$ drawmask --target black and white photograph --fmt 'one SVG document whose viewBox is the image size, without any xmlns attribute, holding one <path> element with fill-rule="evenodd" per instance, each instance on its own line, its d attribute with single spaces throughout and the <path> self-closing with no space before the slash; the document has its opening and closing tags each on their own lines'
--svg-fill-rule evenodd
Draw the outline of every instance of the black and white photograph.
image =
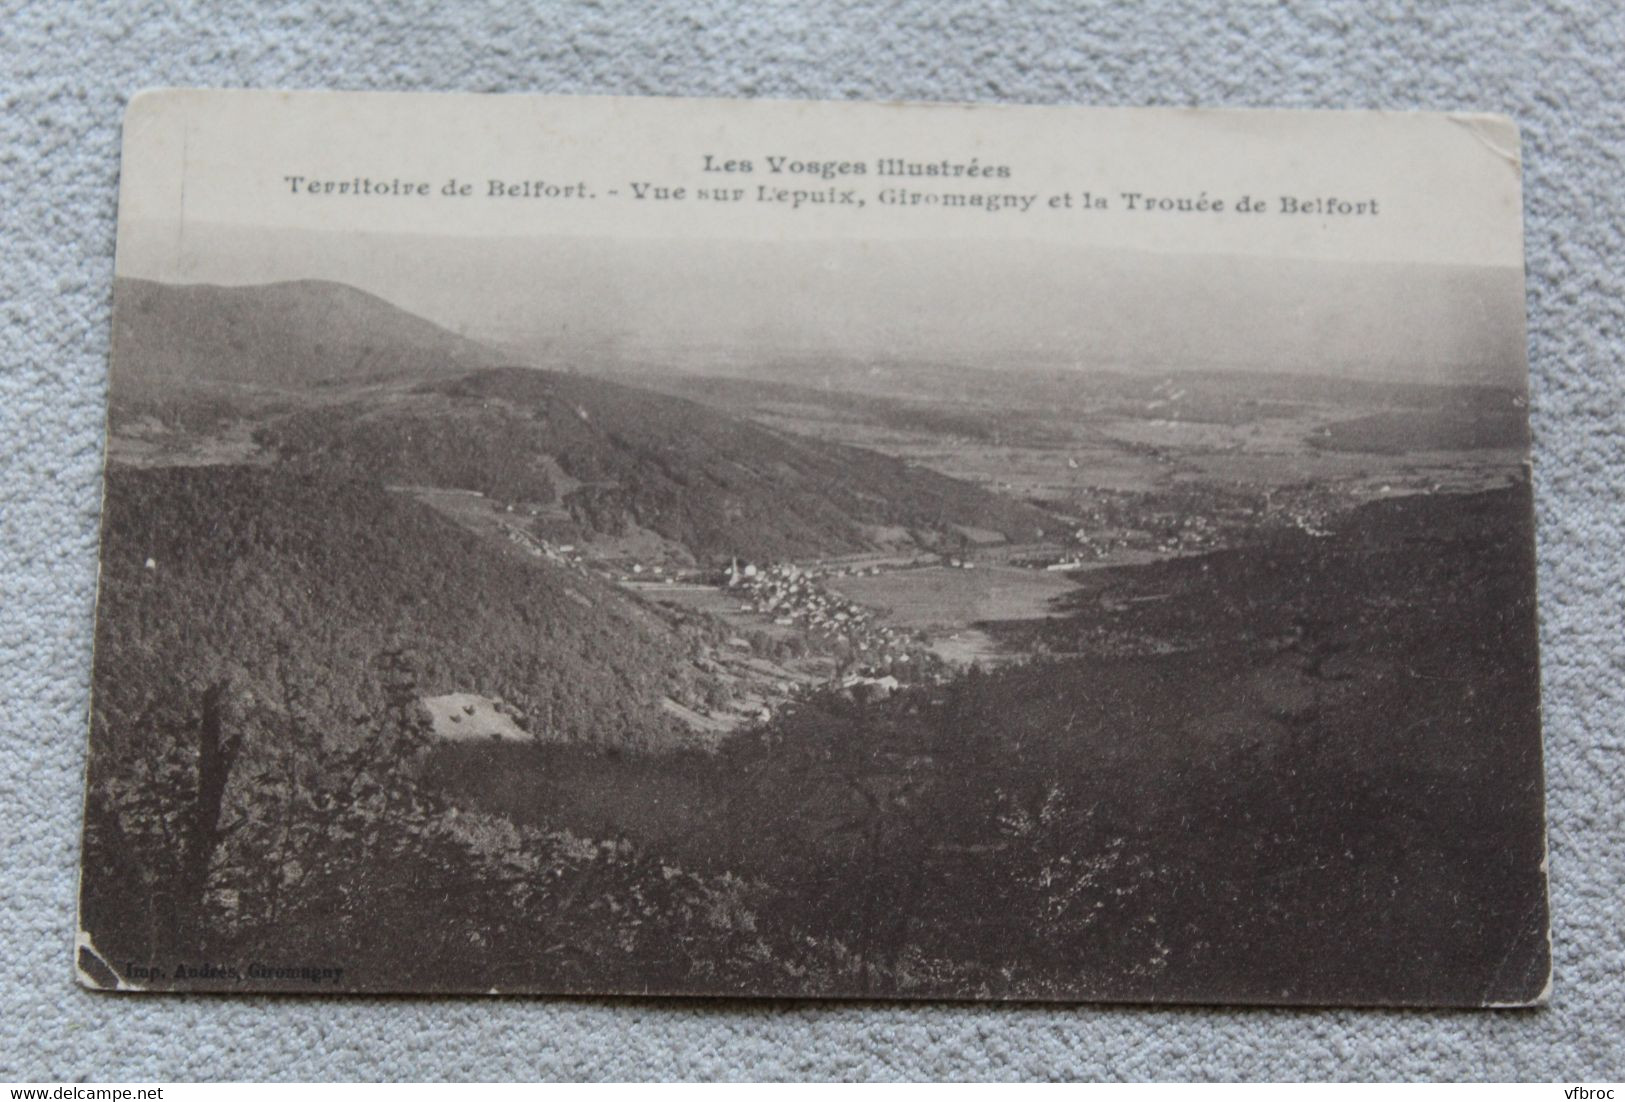
<svg viewBox="0 0 1625 1102">
<path fill-rule="evenodd" d="M 1500 1007 L 1542 1004 L 1550 976 L 1518 137 L 1488 116 L 965 107 L 557 97 L 161 92 L 136 99 L 125 125 L 76 970 L 83 985 L 119 991 L 466 993 Z"/>
</svg>

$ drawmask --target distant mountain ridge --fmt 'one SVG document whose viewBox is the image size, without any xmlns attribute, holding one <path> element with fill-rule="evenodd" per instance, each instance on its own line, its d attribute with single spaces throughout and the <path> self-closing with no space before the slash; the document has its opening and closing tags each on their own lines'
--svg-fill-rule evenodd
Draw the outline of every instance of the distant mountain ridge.
<svg viewBox="0 0 1625 1102">
<path fill-rule="evenodd" d="M 111 373 L 114 387 L 223 382 L 290 388 L 376 380 L 442 377 L 499 364 L 498 352 L 344 283 L 310 280 L 243 286 L 175 284 L 120 277 L 115 284 Z"/>
<path fill-rule="evenodd" d="M 769 429 L 698 402 L 592 376 L 503 365 L 500 353 L 346 285 L 317 281 L 226 287 L 123 280 L 115 309 L 113 381 L 115 415 L 161 421 L 185 446 L 231 425 L 251 424 L 253 442 L 294 466 L 380 482 L 479 491 L 499 501 L 533 503 L 568 518 L 572 538 L 618 537 L 644 529 L 683 547 L 698 561 L 724 561 L 734 555 L 773 559 L 855 553 L 902 541 L 952 548 L 968 529 L 998 532 L 1011 541 L 1032 540 L 1056 522 L 1042 511 L 888 455 Z M 221 390 L 221 383 L 273 391 L 270 402 Z M 320 402 L 299 402 L 299 392 L 326 387 Z M 361 383 L 391 384 L 362 393 Z"/>
</svg>

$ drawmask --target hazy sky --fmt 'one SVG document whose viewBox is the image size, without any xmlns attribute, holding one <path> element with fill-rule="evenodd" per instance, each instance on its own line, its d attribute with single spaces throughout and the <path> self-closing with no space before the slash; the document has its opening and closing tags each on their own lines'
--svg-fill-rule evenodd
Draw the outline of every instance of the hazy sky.
<svg viewBox="0 0 1625 1102">
<path fill-rule="evenodd" d="M 318 277 L 352 284 L 460 332 L 500 340 L 552 364 L 637 362 L 692 370 L 779 354 L 948 360 L 992 367 L 1051 365 L 1346 372 L 1427 379 L 1523 377 L 1520 158 L 1516 130 L 1505 118 L 1401 112 L 1137 110 L 630 98 L 169 91 L 136 97 L 126 118 L 121 168 L 118 273 L 175 282 L 249 283 Z M 1024 212 L 898 201 L 890 161 L 942 167 L 936 177 L 908 177 L 908 195 L 1021 197 Z M 761 195 L 842 191 L 853 202 L 795 205 Z M 540 181 L 559 194 L 514 196 L 515 184 Z M 1132 207 L 1126 196 L 1161 196 L 1161 212 Z M 1338 202 L 1348 210 L 1287 211 L 1291 204 Z M 689 198 L 649 198 L 652 181 Z"/>
<path fill-rule="evenodd" d="M 192 223 L 179 270 L 143 271 L 138 233 L 127 238 L 120 274 L 182 281 L 237 284 L 317 277 L 352 284 L 466 335 L 496 340 L 551 364 L 622 358 L 692 370 L 787 352 L 854 358 L 938 359 L 990 367 L 1236 368 L 1410 378 L 1522 380 L 1524 370 L 1523 285 L 1518 269 L 1296 260 L 1098 250 L 1030 241 L 752 241 L 551 237 L 505 240 L 208 227 Z"/>
</svg>

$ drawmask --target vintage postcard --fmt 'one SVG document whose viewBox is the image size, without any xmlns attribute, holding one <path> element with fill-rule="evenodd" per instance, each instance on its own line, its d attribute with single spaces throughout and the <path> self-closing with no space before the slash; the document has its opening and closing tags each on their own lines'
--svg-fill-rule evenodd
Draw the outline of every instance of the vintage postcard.
<svg viewBox="0 0 1625 1102">
<path fill-rule="evenodd" d="M 105 492 L 76 970 L 86 986 L 141 991 L 464 992 L 1478 1006 L 1543 1003 L 1549 969 L 1518 134 L 1489 116 L 162 90 L 129 106 L 120 193 Z"/>
</svg>

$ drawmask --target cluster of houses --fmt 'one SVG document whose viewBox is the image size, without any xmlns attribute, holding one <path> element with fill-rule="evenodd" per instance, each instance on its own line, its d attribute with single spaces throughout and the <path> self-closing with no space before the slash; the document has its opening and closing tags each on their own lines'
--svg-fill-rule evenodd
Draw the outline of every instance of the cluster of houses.
<svg viewBox="0 0 1625 1102">
<path fill-rule="evenodd" d="M 1239 490 L 1221 494 L 1209 489 L 1192 489 L 1183 494 L 1102 493 L 1074 506 L 1074 513 L 1085 522 L 1070 535 L 1068 552 L 1060 562 L 1032 562 L 1056 570 L 1071 570 L 1121 551 L 1153 552 L 1165 555 L 1195 554 L 1230 546 L 1260 529 L 1297 529 L 1316 537 L 1329 534 L 1329 519 L 1347 504 L 1335 491 L 1326 487 L 1304 485 L 1275 488 L 1253 493 Z"/>
<path fill-rule="evenodd" d="M 623 582 L 635 581 L 643 583 L 662 583 L 668 585 L 675 585 L 683 578 L 677 567 L 668 568 L 665 564 L 656 563 L 646 566 L 642 563 L 635 563 L 630 564 L 627 572 L 619 575 L 619 580 Z"/>
<path fill-rule="evenodd" d="M 811 570 L 788 563 L 759 566 L 734 560 L 723 574 L 722 584 L 740 597 L 740 611 L 757 613 L 770 618 L 778 626 L 800 626 L 813 636 L 849 647 L 861 667 L 885 672 L 897 663 L 909 663 L 917 642 L 906 632 L 878 623 L 871 611 L 826 589 Z"/>
</svg>

